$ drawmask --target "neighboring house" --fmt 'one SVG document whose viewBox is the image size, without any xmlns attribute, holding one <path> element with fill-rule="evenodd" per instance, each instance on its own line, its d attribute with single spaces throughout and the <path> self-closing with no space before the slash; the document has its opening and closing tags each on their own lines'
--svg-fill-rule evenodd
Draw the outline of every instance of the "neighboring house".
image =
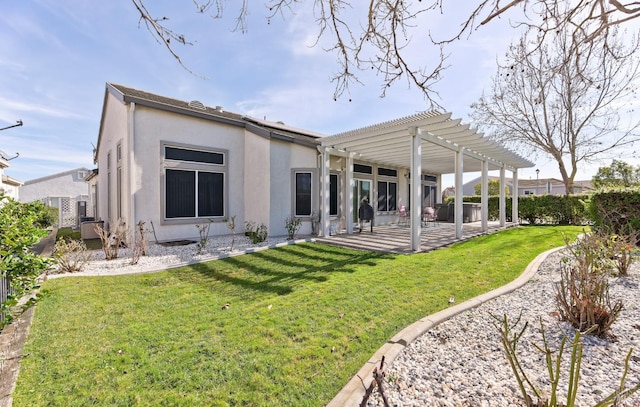
<svg viewBox="0 0 640 407">
<path fill-rule="evenodd" d="M 424 161 L 438 165 L 435 172 L 425 166 L 418 181 L 411 179 L 409 160 L 393 160 L 388 157 L 368 158 L 367 142 L 359 148 L 364 154 L 347 153 L 344 147 L 332 147 L 370 139 L 368 132 L 380 132 L 400 125 L 407 133 L 411 124 L 433 126 L 429 131 L 452 131 L 499 157 L 505 157 L 510 168 L 534 165 L 492 143 L 485 143 L 458 120 L 449 120 L 450 113 L 426 112 L 402 119 L 327 137 L 314 132 L 225 111 L 221 106 L 208 107 L 197 101 L 186 102 L 107 82 L 94 160 L 98 168 L 87 178 L 91 189 L 89 202 L 95 202 L 96 219 L 112 230 L 121 223 L 131 231 L 141 221 L 159 242 L 199 238 L 197 226 L 210 225 L 210 236 L 230 234 L 228 219 L 235 217 L 236 233 L 244 232 L 246 223 L 265 224 L 270 236 L 287 236 L 286 222 L 291 216 L 302 220 L 299 235 L 311 234 L 319 219 L 325 236 L 334 228 L 345 228 L 349 234 L 356 222 L 359 203 L 365 198 L 374 206 L 376 224 L 397 222 L 399 206 L 404 205 L 410 210 L 410 183 L 421 185 L 419 196 L 423 205 L 433 206 L 441 201 L 441 174 L 453 168 L 449 161 L 440 162 L 425 154 Z M 468 151 L 474 156 L 464 165 L 479 169 L 478 159 L 490 159 L 478 153 Z M 408 132 L 404 141 L 392 143 L 406 148 L 411 136 Z M 390 137 L 394 134 L 377 134 L 377 139 Z M 444 148 L 455 145 L 447 141 Z M 432 133 L 421 133 L 421 139 Z M 329 215 L 322 220 L 320 213 Z"/>
<path fill-rule="evenodd" d="M 518 179 L 518 195 L 541 195 L 545 194 L 558 195 L 566 195 L 566 189 L 563 181 L 553 178 L 546 178 L 544 179 L 532 180 Z M 593 190 L 591 181 L 574 181 L 574 194 L 586 193 Z M 471 196 L 475 195 L 475 185 L 481 182 L 481 178 L 477 177 L 463 185 L 463 196 Z M 514 181 L 510 178 L 505 178 L 505 182 L 511 191 Z M 501 177 L 489 176 L 489 180 L 495 180 L 499 181 Z"/>
<path fill-rule="evenodd" d="M 87 183 L 85 180 L 90 171 L 86 168 L 82 167 L 71 170 L 27 181 L 20 188 L 20 202 L 42 201 L 47 206 L 58 208 L 59 216 L 58 227 L 75 227 L 79 226 L 80 218 L 94 216 L 89 207 L 87 207 L 88 197 Z"/>
<path fill-rule="evenodd" d="M 13 199 L 18 201 L 19 195 L 19 188 L 23 183 L 20 181 L 9 176 L 4 174 L 4 170 L 10 166 L 10 160 L 6 154 L 0 150 L 0 193 L 5 196 Z"/>
</svg>

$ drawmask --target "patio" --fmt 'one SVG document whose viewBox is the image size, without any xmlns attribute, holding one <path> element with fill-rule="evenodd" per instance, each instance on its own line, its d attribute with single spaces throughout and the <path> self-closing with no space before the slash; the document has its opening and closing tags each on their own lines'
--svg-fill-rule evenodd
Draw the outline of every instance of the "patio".
<svg viewBox="0 0 640 407">
<path fill-rule="evenodd" d="M 396 224 L 375 225 L 371 234 L 369 224 L 365 224 L 362 233 L 347 234 L 344 230 L 327 238 L 323 237 L 315 238 L 319 242 L 360 250 L 365 250 L 401 254 L 415 253 L 410 244 L 411 240 L 411 228 L 407 226 L 400 226 Z M 455 235 L 456 224 L 441 222 L 422 228 L 419 252 L 424 252 L 447 246 L 451 244 L 484 234 L 482 230 L 482 222 L 472 222 L 464 224 L 462 238 L 458 239 Z M 488 221 L 488 234 L 503 229 L 499 221 Z M 506 222 L 505 227 L 513 227 L 517 224 Z"/>
</svg>

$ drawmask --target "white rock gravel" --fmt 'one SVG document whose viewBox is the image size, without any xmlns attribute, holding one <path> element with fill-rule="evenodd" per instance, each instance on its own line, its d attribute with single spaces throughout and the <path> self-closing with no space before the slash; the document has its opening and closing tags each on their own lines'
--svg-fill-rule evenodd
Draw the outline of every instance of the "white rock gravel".
<svg viewBox="0 0 640 407">
<path fill-rule="evenodd" d="M 501 317 L 505 314 L 512 323 L 522 314 L 521 324 L 528 322 L 529 326 L 519 342 L 518 353 L 521 363 L 529 377 L 539 389 L 548 394 L 550 387 L 544 356 L 533 344 L 543 345 L 539 319 L 542 318 L 547 338 L 553 349 L 557 349 L 564 334 L 572 339 L 575 332 L 567 323 L 558 321 L 553 314 L 556 309 L 554 299 L 554 284 L 560 280 L 561 252 L 556 252 L 549 256 L 541 265 L 537 274 L 523 287 L 456 316 L 431 329 L 406 348 L 386 370 L 385 391 L 391 406 L 521 406 L 525 405 L 513 373 L 508 364 L 491 314 Z M 628 350 L 634 348 L 627 375 L 627 388 L 640 383 L 640 270 L 638 257 L 628 276 L 610 280 L 610 294 L 612 301 L 623 300 L 624 308 L 611 331 L 615 340 L 584 337 L 582 368 L 576 406 L 593 406 L 618 387 Z M 565 402 L 568 379 L 565 374 L 560 381 L 559 402 Z M 640 394 L 636 393 L 618 406 L 640 406 Z M 382 400 L 376 389 L 367 406 L 383 406 Z M 564 351 L 562 372 L 566 374 L 570 358 L 570 348 Z"/>
<path fill-rule="evenodd" d="M 210 237 L 201 253 L 197 254 L 196 243 L 186 245 L 168 246 L 157 244 L 148 244 L 148 255 L 140 257 L 137 265 L 131 265 L 132 257 L 132 250 L 124 247 L 118 251 L 118 258 L 106 261 L 103 250 L 92 250 L 92 258 L 85 266 L 81 272 L 73 273 L 56 274 L 55 270 L 49 274 L 48 278 L 55 278 L 73 276 L 90 276 L 127 274 L 151 272 L 215 259 L 223 257 L 227 257 L 265 249 L 291 243 L 284 237 L 269 238 L 264 242 L 253 244 L 249 238 L 243 235 L 236 235 L 233 244 L 233 250 L 231 250 L 232 236 Z"/>
</svg>

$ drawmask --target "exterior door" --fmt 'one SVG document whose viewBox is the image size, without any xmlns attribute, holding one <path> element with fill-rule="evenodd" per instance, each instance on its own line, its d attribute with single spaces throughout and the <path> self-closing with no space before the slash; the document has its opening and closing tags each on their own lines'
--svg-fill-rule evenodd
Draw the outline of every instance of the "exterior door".
<svg viewBox="0 0 640 407">
<path fill-rule="evenodd" d="M 364 180 L 354 179 L 353 192 L 353 222 L 356 223 L 358 222 L 358 209 L 360 205 L 361 200 L 366 197 L 370 204 L 371 202 L 371 180 Z"/>
</svg>

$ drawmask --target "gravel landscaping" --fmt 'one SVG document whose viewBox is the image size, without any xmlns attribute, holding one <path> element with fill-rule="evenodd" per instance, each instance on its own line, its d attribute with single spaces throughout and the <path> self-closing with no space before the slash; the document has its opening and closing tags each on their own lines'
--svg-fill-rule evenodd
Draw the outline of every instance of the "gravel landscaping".
<svg viewBox="0 0 640 407">
<path fill-rule="evenodd" d="M 233 241 L 231 236 L 214 237 L 210 238 L 201 253 L 197 254 L 197 243 L 168 245 L 158 244 L 149 244 L 147 255 L 140 257 L 137 264 L 132 265 L 132 250 L 127 248 L 119 249 L 118 258 L 110 260 L 105 260 L 104 252 L 100 250 L 93 250 L 91 261 L 86 264 L 82 272 L 58 274 L 54 270 L 47 278 L 54 278 L 72 276 L 111 275 L 141 273 L 157 271 L 215 259 L 237 255 L 292 243 L 284 237 L 270 237 L 265 241 L 254 245 L 249 238 L 243 235 L 237 235 Z"/>
<path fill-rule="evenodd" d="M 509 321 L 515 322 L 521 314 L 520 328 L 527 321 L 529 325 L 519 343 L 518 355 L 527 375 L 540 390 L 548 393 L 550 385 L 543 353 L 536 349 L 534 344 L 542 346 L 540 318 L 544 324 L 546 335 L 552 349 L 557 349 L 564 334 L 572 339 L 575 331 L 566 323 L 558 321 L 554 298 L 554 284 L 560 280 L 561 252 L 556 252 L 548 257 L 540 267 L 538 273 L 523 287 L 456 316 L 428 331 L 405 349 L 386 370 L 385 392 L 392 406 L 520 406 L 525 405 L 513 373 L 506 359 L 492 314 L 501 317 L 506 314 Z M 619 384 L 628 350 L 634 348 L 627 376 L 627 388 L 640 383 L 640 268 L 637 262 L 632 265 L 629 276 L 610 279 L 611 301 L 622 300 L 625 306 L 611 331 L 615 339 L 584 337 L 583 360 L 576 406 L 593 406 L 616 389 Z M 564 353 L 559 395 L 563 403 L 568 383 L 567 368 L 570 358 L 570 348 Z M 636 394 L 618 406 L 640 406 L 640 393 Z M 377 389 L 367 406 L 384 406 Z"/>
</svg>

